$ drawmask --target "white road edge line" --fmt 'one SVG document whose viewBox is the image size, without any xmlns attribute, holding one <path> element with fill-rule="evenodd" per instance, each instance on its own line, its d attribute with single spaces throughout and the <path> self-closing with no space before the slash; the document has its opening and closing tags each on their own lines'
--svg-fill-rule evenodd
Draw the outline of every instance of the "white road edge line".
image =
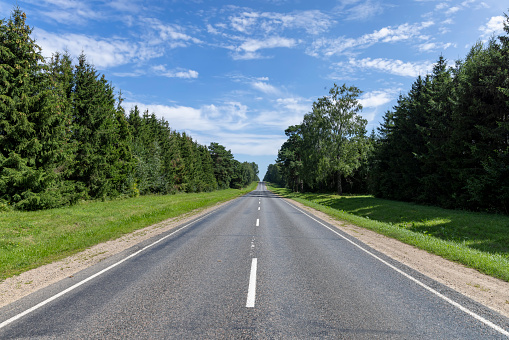
<svg viewBox="0 0 509 340">
<path fill-rule="evenodd" d="M 447 302 L 469 315 L 488 326 L 502 334 L 509 337 L 509 332 L 497 325 L 477 314 L 437 291 L 415 278 L 406 273 L 394 266 L 372 253 L 368 250 L 350 240 L 331 228 L 307 213 L 284 200 L 283 201 L 295 209 L 299 211 L 308 217 L 331 231 L 350 243 L 394 270 L 437 296 Z"/>
<path fill-rule="evenodd" d="M 255 306 L 256 288 L 256 282 L 257 262 L 257 258 L 252 258 L 251 268 L 249 282 L 247 298 L 246 305 L 247 308 L 252 308 Z"/>
<path fill-rule="evenodd" d="M 1 323 L 0 324 L 0 329 L 36 310 L 51 302 L 64 295 L 68 293 L 82 285 L 107 272 L 115 267 L 132 258 L 136 256 L 142 252 L 152 247 L 182 230 L 205 218 L 214 212 L 213 211 L 199 218 L 167 235 L 148 245 L 134 253 L 115 263 L 91 276 L 79 282 L 55 295 L 24 311 L 25 312 L 20 313 Z"/>
</svg>

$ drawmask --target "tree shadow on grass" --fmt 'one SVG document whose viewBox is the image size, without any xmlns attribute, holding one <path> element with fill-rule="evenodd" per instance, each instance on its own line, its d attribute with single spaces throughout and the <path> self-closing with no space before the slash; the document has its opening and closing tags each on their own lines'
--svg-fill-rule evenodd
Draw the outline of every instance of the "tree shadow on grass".
<svg viewBox="0 0 509 340">
<path fill-rule="evenodd" d="M 496 253 L 509 258 L 509 216 L 451 210 L 436 207 L 419 205 L 411 203 L 380 199 L 370 196 L 339 196 L 327 194 L 301 194 L 300 197 L 337 210 L 341 210 L 354 215 L 392 224 L 416 232 L 426 234 L 448 241 L 465 242 L 465 246 L 485 252 Z"/>
</svg>

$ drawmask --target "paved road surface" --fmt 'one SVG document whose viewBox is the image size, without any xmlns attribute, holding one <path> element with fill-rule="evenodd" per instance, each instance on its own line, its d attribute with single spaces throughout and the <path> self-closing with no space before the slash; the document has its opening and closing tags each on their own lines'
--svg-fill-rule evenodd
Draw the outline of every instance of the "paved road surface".
<svg viewBox="0 0 509 340">
<path fill-rule="evenodd" d="M 0 310 L 0 339 L 245 339 L 299 339 L 326 338 L 343 339 L 508 339 L 509 320 L 384 256 L 273 195 L 260 183 L 256 190 L 193 222 L 142 244 Z"/>
</svg>

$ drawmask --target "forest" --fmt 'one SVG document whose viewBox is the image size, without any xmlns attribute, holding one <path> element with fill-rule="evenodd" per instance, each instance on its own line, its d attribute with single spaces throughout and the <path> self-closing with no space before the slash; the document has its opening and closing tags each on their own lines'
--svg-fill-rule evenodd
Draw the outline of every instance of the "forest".
<svg viewBox="0 0 509 340">
<path fill-rule="evenodd" d="M 80 55 L 76 64 L 68 53 L 56 53 L 49 61 L 43 57 L 40 48 L 31 37 L 32 29 L 26 23 L 26 14 L 16 7 L 9 18 L 0 21 L 0 210 L 38 210 L 70 205 L 82 200 L 106 199 L 151 194 L 170 194 L 180 192 L 194 192 L 243 187 L 258 179 L 258 164 L 237 161 L 229 150 L 215 142 L 208 146 L 200 145 L 189 136 L 171 129 L 170 122 L 157 118 L 156 114 L 135 107 L 127 113 L 122 106 L 123 99 L 120 92 L 116 97 L 114 87 L 88 62 L 84 54 Z"/>
<path fill-rule="evenodd" d="M 505 15 L 504 34 L 492 38 L 487 42 L 476 42 L 464 59 L 456 61 L 451 65 L 440 55 L 430 74 L 416 78 L 407 94 L 400 94 L 395 106 L 384 114 L 382 125 L 368 135 L 366 129 L 367 122 L 360 114 L 362 107 L 359 101 L 360 90 L 354 86 L 333 86 L 327 95 L 314 102 L 310 113 L 306 114 L 301 125 L 291 126 L 286 130 L 287 140 L 280 148 L 276 162 L 269 166 L 264 180 L 286 186 L 295 191 L 324 191 L 341 193 L 369 193 L 381 198 L 411 202 L 448 208 L 509 214 L 509 17 Z"/>
</svg>

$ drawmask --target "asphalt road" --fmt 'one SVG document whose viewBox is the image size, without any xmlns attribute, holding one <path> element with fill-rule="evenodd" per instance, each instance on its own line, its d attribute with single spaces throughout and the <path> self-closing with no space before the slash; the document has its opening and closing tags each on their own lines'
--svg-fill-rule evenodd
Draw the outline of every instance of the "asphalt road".
<svg viewBox="0 0 509 340">
<path fill-rule="evenodd" d="M 237 199 L 205 216 L 166 234 L 145 242 L 59 283 L 31 295 L 0 310 L 0 339 L 310 339 L 315 338 L 356 339 L 505 339 L 509 337 L 509 320 L 360 243 L 272 194 L 260 183 L 256 191 Z"/>
</svg>

